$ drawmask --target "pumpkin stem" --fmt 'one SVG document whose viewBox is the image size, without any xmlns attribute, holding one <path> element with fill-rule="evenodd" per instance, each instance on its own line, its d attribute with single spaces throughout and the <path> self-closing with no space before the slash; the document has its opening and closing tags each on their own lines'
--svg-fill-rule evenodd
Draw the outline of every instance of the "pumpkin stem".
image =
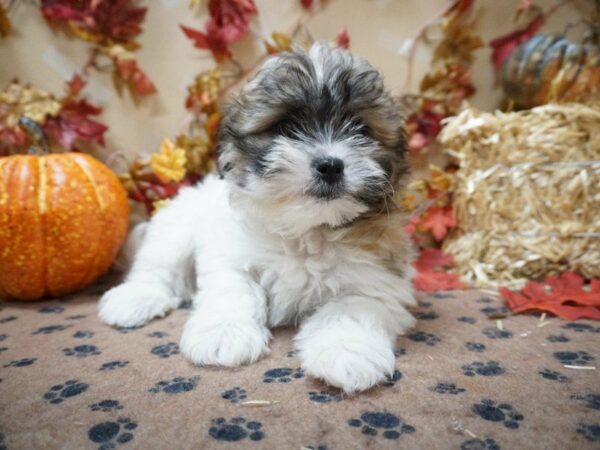
<svg viewBox="0 0 600 450">
<path fill-rule="evenodd" d="M 28 150 L 28 154 L 45 154 L 49 153 L 48 144 L 48 137 L 44 131 L 37 122 L 26 116 L 22 116 L 19 120 L 19 126 L 27 133 L 28 137 L 32 140 L 33 144 Z"/>
</svg>

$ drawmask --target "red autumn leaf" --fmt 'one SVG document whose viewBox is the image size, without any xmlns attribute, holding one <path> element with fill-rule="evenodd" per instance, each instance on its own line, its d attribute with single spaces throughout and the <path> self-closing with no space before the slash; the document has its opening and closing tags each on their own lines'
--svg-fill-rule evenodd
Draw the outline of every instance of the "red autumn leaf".
<svg viewBox="0 0 600 450">
<path fill-rule="evenodd" d="M 431 248 L 423 249 L 414 265 L 417 271 L 417 273 L 413 279 L 413 284 L 418 291 L 433 292 L 443 290 L 463 289 L 467 286 L 460 281 L 459 275 L 445 272 L 443 271 L 444 267 L 450 266 L 453 262 L 453 256 L 442 253 L 439 249 Z"/>
<path fill-rule="evenodd" d="M 530 39 L 541 27 L 545 21 L 543 15 L 539 15 L 534 19 L 525 27 L 494 39 L 489 44 L 493 49 L 491 58 L 497 71 L 500 70 L 506 60 L 520 44 Z"/>
<path fill-rule="evenodd" d="M 439 241 L 443 240 L 447 233 L 449 228 L 455 227 L 457 224 L 453 216 L 452 207 L 450 205 L 443 207 L 433 206 L 427 209 L 418 222 L 418 226 L 421 231 L 430 231 L 436 240 Z"/>
<path fill-rule="evenodd" d="M 17 127 L 7 127 L 0 124 L 0 156 L 5 156 L 13 153 L 15 149 L 24 149 L 29 143 L 29 139 L 26 133 Z"/>
<path fill-rule="evenodd" d="M 115 64 L 119 77 L 128 84 L 134 93 L 142 96 L 151 94 L 156 92 L 156 88 L 151 80 L 139 66 L 136 59 L 132 58 L 124 58 L 114 57 Z"/>
<path fill-rule="evenodd" d="M 336 37 L 336 42 L 337 46 L 348 50 L 350 42 L 350 37 L 346 28 L 344 26 L 338 33 Z"/>
<path fill-rule="evenodd" d="M 41 0 L 41 12 L 46 20 L 57 23 L 71 23 L 81 28 L 90 34 L 103 36 L 119 42 L 128 42 L 135 38 L 141 31 L 141 24 L 144 19 L 147 8 L 135 6 L 133 0 Z"/>
<path fill-rule="evenodd" d="M 224 40 L 219 32 L 214 30 L 214 23 L 210 18 L 206 25 L 207 29 L 207 33 L 206 33 L 181 25 L 180 26 L 186 36 L 192 40 L 196 48 L 210 50 L 217 61 L 222 62 L 231 58 L 231 51 L 229 50 L 228 43 Z"/>
<path fill-rule="evenodd" d="M 516 313 L 531 311 L 545 311 L 550 312 L 561 318 L 572 321 L 582 318 L 600 320 L 600 279 L 592 280 L 587 290 L 584 289 L 584 279 L 572 272 L 567 272 L 558 277 L 547 276 L 546 283 L 528 282 L 521 291 L 515 292 L 505 288 L 500 289 L 500 292 L 505 299 L 509 308 Z"/>
<path fill-rule="evenodd" d="M 71 98 L 72 97 L 76 97 L 86 85 L 86 81 L 76 72 L 71 79 L 67 83 L 67 97 Z"/>
<path fill-rule="evenodd" d="M 257 9 L 252 0 L 209 0 L 209 10 L 211 19 L 214 23 L 214 30 L 217 30 L 223 40 L 228 43 L 239 40 L 248 32 L 250 15 L 257 13 Z M 207 25 L 207 34 L 211 33 Z"/>
<path fill-rule="evenodd" d="M 65 104 L 57 116 L 47 118 L 43 126 L 45 132 L 64 147 L 69 150 L 74 150 L 78 141 L 89 142 L 96 142 L 104 146 L 103 134 L 109 128 L 101 123 L 90 119 L 89 116 L 94 116 L 99 114 L 103 110 L 88 103 L 84 100 L 78 101 L 70 101 Z"/>
<path fill-rule="evenodd" d="M 309 9 L 312 7 L 313 1 L 314 0 L 300 0 L 300 2 L 303 8 L 305 9 Z"/>
</svg>

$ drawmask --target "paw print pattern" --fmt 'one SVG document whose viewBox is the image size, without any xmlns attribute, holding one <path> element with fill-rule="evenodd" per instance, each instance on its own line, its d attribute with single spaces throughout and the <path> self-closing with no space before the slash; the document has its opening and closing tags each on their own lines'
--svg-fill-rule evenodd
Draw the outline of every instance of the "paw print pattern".
<svg viewBox="0 0 600 450">
<path fill-rule="evenodd" d="M 58 314 L 64 312 L 64 307 L 60 306 L 46 306 L 41 308 L 40 309 L 39 307 L 38 312 L 44 314 Z"/>
<path fill-rule="evenodd" d="M 456 319 L 461 322 L 463 322 L 469 324 L 474 324 L 478 321 L 475 318 L 466 316 L 462 316 Z"/>
<path fill-rule="evenodd" d="M 476 362 L 462 366 L 463 374 L 467 376 L 473 376 L 477 375 L 488 376 L 496 376 L 501 375 L 505 373 L 505 369 L 501 366 L 499 362 L 495 361 L 490 361 L 486 363 L 485 362 L 475 361 Z"/>
<path fill-rule="evenodd" d="M 543 369 L 542 371 L 538 372 L 543 378 L 550 380 L 557 381 L 561 383 L 567 382 L 569 379 L 568 377 L 558 372 L 547 369 Z"/>
<path fill-rule="evenodd" d="M 583 401 L 587 407 L 596 410 L 600 410 L 600 394 L 588 394 L 586 395 L 572 395 L 571 398 L 577 400 Z"/>
<path fill-rule="evenodd" d="M 595 327 L 589 324 L 585 323 L 569 323 L 562 326 L 563 329 L 571 330 L 577 332 L 585 332 L 600 333 L 600 327 Z"/>
<path fill-rule="evenodd" d="M 483 330 L 483 334 L 489 338 L 492 339 L 508 339 L 513 337 L 513 333 L 505 329 L 501 330 L 496 327 L 488 327 Z"/>
<path fill-rule="evenodd" d="M 393 414 L 385 412 L 367 412 L 361 415 L 360 419 L 351 419 L 347 422 L 350 427 L 361 428 L 361 432 L 366 435 L 373 436 L 377 436 L 381 431 L 384 438 L 394 440 L 400 438 L 401 434 L 412 433 L 416 430 L 414 427 L 403 422 L 401 418 Z"/>
<path fill-rule="evenodd" d="M 475 438 L 463 442 L 461 445 L 461 450 L 500 450 L 501 448 L 499 444 L 495 440 L 491 438 L 481 439 Z"/>
<path fill-rule="evenodd" d="M 580 423 L 578 429 L 577 427 L 577 432 L 585 437 L 588 441 L 593 442 L 600 442 L 600 424 L 586 424 Z"/>
<path fill-rule="evenodd" d="M 38 358 L 23 358 L 18 360 L 14 360 L 9 363 L 4 365 L 5 369 L 7 367 L 24 367 L 32 365 L 37 359 Z"/>
<path fill-rule="evenodd" d="M 166 332 L 160 331 L 155 331 L 147 334 L 149 335 L 147 336 L 154 338 L 161 338 L 169 336 L 170 335 Z"/>
<path fill-rule="evenodd" d="M 175 343 L 171 342 L 169 343 L 156 346 L 151 349 L 151 353 L 161 358 L 167 358 L 171 356 L 179 354 L 179 346 Z"/>
<path fill-rule="evenodd" d="M 321 391 L 319 392 L 315 391 L 311 391 L 309 394 L 309 399 L 314 402 L 319 403 L 323 403 L 340 402 L 342 399 L 341 395 L 325 391 Z"/>
<path fill-rule="evenodd" d="M 524 417 L 513 408 L 510 404 L 504 403 L 498 404 L 490 399 L 485 399 L 478 403 L 477 403 L 472 406 L 472 411 L 484 420 L 495 422 L 502 422 L 506 428 L 513 429 L 519 428 L 520 424 Z"/>
<path fill-rule="evenodd" d="M 265 433 L 261 431 L 262 427 L 262 423 L 255 421 L 248 421 L 243 417 L 234 417 L 228 421 L 223 418 L 217 418 L 212 420 L 212 424 L 209 430 L 209 435 L 216 440 L 222 441 L 233 442 L 240 441 L 247 438 L 253 441 L 260 441 L 265 437 Z"/>
<path fill-rule="evenodd" d="M 100 355 L 101 351 L 94 345 L 81 345 L 71 348 L 64 348 L 63 353 L 67 356 L 71 356 L 81 358 L 92 356 Z"/>
<path fill-rule="evenodd" d="M 397 348 L 394 350 L 394 354 L 396 358 L 402 356 L 406 355 L 406 350 L 403 348 Z"/>
<path fill-rule="evenodd" d="M 188 378 L 182 377 L 177 377 L 169 381 L 160 381 L 153 387 L 147 390 L 154 394 L 161 392 L 169 394 L 177 394 L 191 391 L 195 389 L 198 383 L 199 376 L 196 376 Z"/>
<path fill-rule="evenodd" d="M 417 342 L 422 342 L 429 346 L 434 346 L 441 341 L 440 338 L 433 334 L 420 331 L 418 331 L 406 336 L 411 340 Z"/>
<path fill-rule="evenodd" d="M 9 316 L 0 319 L 0 323 L 7 323 L 18 319 L 17 318 L 16 316 Z"/>
<path fill-rule="evenodd" d="M 594 357 L 585 351 L 562 351 L 553 353 L 554 358 L 564 365 L 574 365 L 585 366 L 590 365 L 591 362 L 594 361 Z"/>
<path fill-rule="evenodd" d="M 84 338 L 90 338 L 94 336 L 94 334 L 92 331 L 86 330 L 80 330 L 73 334 L 74 339 L 75 338 L 81 339 Z"/>
<path fill-rule="evenodd" d="M 419 306 L 424 308 L 428 308 L 432 306 L 432 303 L 430 302 L 420 301 L 419 304 Z"/>
<path fill-rule="evenodd" d="M 134 331 L 138 329 L 143 328 L 143 326 L 131 327 L 124 327 L 121 326 L 113 328 L 117 331 L 122 334 L 126 334 Z"/>
<path fill-rule="evenodd" d="M 117 361 L 112 361 L 104 363 L 102 365 L 99 370 L 101 371 L 114 370 L 125 367 L 129 364 L 129 361 L 123 361 L 115 360 Z"/>
<path fill-rule="evenodd" d="M 431 293 L 431 297 L 438 299 L 446 299 L 455 298 L 455 295 L 447 293 L 441 292 L 436 292 L 432 294 Z"/>
<path fill-rule="evenodd" d="M 485 304 L 491 303 L 494 301 L 491 298 L 487 297 L 483 297 L 475 301 L 478 303 Z"/>
<path fill-rule="evenodd" d="M 98 450 L 105 450 L 112 449 L 119 445 L 127 443 L 134 439 L 133 430 L 137 428 L 138 424 L 134 422 L 129 418 L 121 417 L 116 422 L 110 421 L 100 423 L 95 425 L 88 430 L 88 439 L 98 445 Z"/>
<path fill-rule="evenodd" d="M 457 395 L 461 393 L 465 392 L 465 389 L 456 387 L 457 386 L 453 383 L 438 383 L 437 385 L 429 389 L 440 394 L 446 394 Z"/>
<path fill-rule="evenodd" d="M 418 312 L 414 314 L 415 318 L 419 319 L 420 320 L 434 320 L 439 318 L 438 314 L 432 311 L 428 311 L 430 312 Z"/>
<path fill-rule="evenodd" d="M 45 335 L 53 333 L 58 331 L 62 331 L 72 326 L 73 325 L 49 325 L 51 326 L 47 326 L 39 328 L 32 333 L 34 335 L 44 334 Z"/>
<path fill-rule="evenodd" d="M 475 352 L 483 352 L 486 350 L 486 346 L 484 344 L 475 342 L 467 342 L 466 341 L 465 346 L 468 350 Z"/>
<path fill-rule="evenodd" d="M 297 350 L 294 350 L 287 352 L 287 357 L 290 358 L 296 357 L 299 353 L 299 351 Z"/>
<path fill-rule="evenodd" d="M 490 316 L 494 317 L 495 316 L 500 317 L 498 316 L 503 316 L 503 317 L 507 315 L 509 311 L 505 306 L 495 307 L 491 306 L 487 306 L 485 307 L 480 309 L 480 313 L 481 312 L 487 316 L 490 317 Z"/>
<path fill-rule="evenodd" d="M 4 351 L 8 350 L 8 347 L 0 347 L 0 353 L 4 352 Z"/>
<path fill-rule="evenodd" d="M 560 343 L 569 342 L 570 340 L 568 337 L 561 334 L 562 335 L 551 335 L 547 337 L 547 339 L 549 342 L 556 343 Z"/>
<path fill-rule="evenodd" d="M 288 383 L 292 381 L 292 378 L 298 379 L 304 377 L 304 371 L 299 368 L 295 369 L 289 368 L 274 368 L 266 371 L 263 375 L 263 383 L 271 383 L 275 382 L 284 383 Z"/>
<path fill-rule="evenodd" d="M 123 406 L 117 400 L 113 400 L 107 399 L 109 400 L 103 400 L 99 402 L 93 404 L 89 406 L 92 411 L 98 411 L 107 412 L 119 410 L 123 409 Z"/>
<path fill-rule="evenodd" d="M 78 314 L 79 315 L 74 315 L 66 317 L 67 320 L 80 320 L 86 317 L 86 315 Z"/>
<path fill-rule="evenodd" d="M 87 390 L 89 386 L 87 383 L 80 382 L 77 380 L 69 380 L 64 383 L 57 385 L 51 387 L 49 391 L 44 394 L 44 399 L 52 404 L 57 404 L 62 403 L 65 399 L 81 394 Z"/>
<path fill-rule="evenodd" d="M 234 387 L 234 388 L 224 391 L 220 394 L 222 398 L 228 400 L 232 403 L 236 403 L 247 398 L 247 394 L 245 390 L 239 387 Z"/>
<path fill-rule="evenodd" d="M 1 342 L 7 339 L 8 337 L 8 335 L 6 334 L 0 334 L 0 342 Z"/>
</svg>

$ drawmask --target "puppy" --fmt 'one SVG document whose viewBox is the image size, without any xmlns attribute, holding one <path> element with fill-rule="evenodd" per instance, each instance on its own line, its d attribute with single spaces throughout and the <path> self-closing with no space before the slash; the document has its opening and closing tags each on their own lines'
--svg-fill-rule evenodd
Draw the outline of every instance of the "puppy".
<svg viewBox="0 0 600 450">
<path fill-rule="evenodd" d="M 183 354 L 198 365 L 236 366 L 253 362 L 269 352 L 270 328 L 291 323 L 302 324 L 294 342 L 304 371 L 350 393 L 370 388 L 394 372 L 394 340 L 415 322 L 404 306 L 415 304 L 411 287 L 413 251 L 404 230 L 405 216 L 394 201 L 407 176 L 402 120 L 397 106 L 385 89 L 380 73 L 364 60 L 341 49 L 316 43 L 309 52 L 282 53 L 271 58 L 226 108 L 220 130 L 218 158 L 219 177 L 209 176 L 198 186 L 182 189 L 177 197 L 151 219 L 125 282 L 105 293 L 99 304 L 99 318 L 109 325 L 137 327 L 156 317 L 161 317 L 191 296 L 194 308 L 184 328 L 180 347 Z"/>
</svg>

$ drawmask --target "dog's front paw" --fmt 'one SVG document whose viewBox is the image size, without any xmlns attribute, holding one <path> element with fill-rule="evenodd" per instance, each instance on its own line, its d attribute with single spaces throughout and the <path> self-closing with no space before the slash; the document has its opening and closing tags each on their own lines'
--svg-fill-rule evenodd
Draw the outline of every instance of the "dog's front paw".
<svg viewBox="0 0 600 450">
<path fill-rule="evenodd" d="M 103 322 L 113 326 L 130 327 L 136 327 L 144 324 L 153 318 L 163 316 L 171 309 L 175 308 L 179 302 L 177 298 L 172 298 L 167 290 L 160 286 L 129 282 L 126 282 L 107 291 L 102 297 L 98 306 L 98 311 L 99 317 Z"/>
<path fill-rule="evenodd" d="M 368 389 L 383 381 L 394 372 L 395 358 L 388 338 L 381 333 L 371 329 L 364 329 L 357 325 L 342 326 L 340 325 L 312 332 L 304 330 L 300 332 L 296 339 L 296 345 L 302 362 L 301 366 L 308 375 L 324 380 L 327 384 L 340 388 L 349 394 Z"/>
<path fill-rule="evenodd" d="M 187 323 L 184 329 L 180 345 L 182 353 L 194 363 L 200 365 L 212 365 L 233 367 L 248 363 L 254 362 L 269 351 L 268 342 L 271 336 L 267 328 L 250 320 L 228 321 L 227 317 L 220 321 L 210 321 L 197 313 Z"/>
</svg>

